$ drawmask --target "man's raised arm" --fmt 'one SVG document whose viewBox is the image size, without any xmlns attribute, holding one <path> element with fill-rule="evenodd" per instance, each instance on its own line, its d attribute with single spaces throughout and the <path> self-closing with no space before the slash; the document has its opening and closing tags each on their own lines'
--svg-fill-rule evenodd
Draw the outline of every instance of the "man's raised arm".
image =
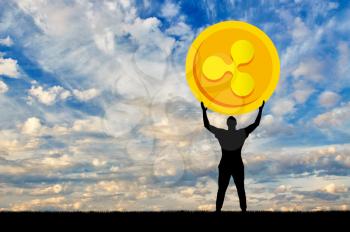
<svg viewBox="0 0 350 232">
<path fill-rule="evenodd" d="M 207 115 L 207 109 L 204 105 L 202 101 L 201 103 L 201 107 L 203 112 L 203 119 L 204 127 L 209 130 L 210 130 L 210 125 Z"/>
<path fill-rule="evenodd" d="M 203 119 L 204 127 L 207 129 L 211 132 L 215 134 L 215 133 L 218 128 L 214 127 L 215 126 L 210 125 L 210 123 L 207 116 L 207 109 L 204 105 L 202 101 L 201 103 L 201 107 L 203 112 Z"/>
<path fill-rule="evenodd" d="M 253 131 L 259 126 L 262 114 L 263 107 L 264 107 L 265 102 L 264 100 L 262 104 L 259 108 L 259 112 L 256 119 L 254 123 L 245 128 L 246 133 L 249 134 Z"/>
</svg>

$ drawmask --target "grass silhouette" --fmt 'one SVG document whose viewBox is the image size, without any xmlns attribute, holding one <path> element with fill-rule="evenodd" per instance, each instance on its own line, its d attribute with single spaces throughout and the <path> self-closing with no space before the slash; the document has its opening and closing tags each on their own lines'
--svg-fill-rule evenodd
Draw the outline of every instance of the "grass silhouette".
<svg viewBox="0 0 350 232">
<path fill-rule="evenodd" d="M 223 226 L 228 227 L 248 227 L 271 226 L 277 228 L 282 225 L 283 228 L 294 229 L 317 226 L 323 228 L 344 228 L 348 227 L 350 220 L 350 211 L 332 211 L 310 212 L 276 212 L 254 211 L 249 211 L 245 213 L 237 212 L 228 212 L 226 211 L 219 213 L 199 211 L 165 211 L 163 212 L 0 212 L 0 219 L 1 225 L 6 225 L 11 226 L 15 225 L 28 226 L 38 226 L 45 224 L 55 228 L 66 228 L 66 226 L 81 226 L 85 227 L 96 226 L 108 228 L 111 226 L 126 226 L 129 228 L 138 228 L 144 226 L 162 226 L 162 228 L 169 228 L 173 229 L 185 226 L 190 226 L 196 228 L 206 228 L 213 227 L 218 228 Z"/>
</svg>

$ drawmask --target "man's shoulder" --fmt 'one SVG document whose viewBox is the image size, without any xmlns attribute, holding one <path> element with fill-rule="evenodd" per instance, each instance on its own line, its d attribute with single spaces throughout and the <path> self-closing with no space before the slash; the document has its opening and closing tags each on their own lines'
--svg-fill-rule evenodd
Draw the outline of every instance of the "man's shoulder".
<svg viewBox="0 0 350 232">
<path fill-rule="evenodd" d="M 227 130 L 226 130 L 222 128 L 218 128 L 214 127 L 213 129 L 212 127 L 212 131 L 216 136 L 220 135 L 224 135 Z"/>
<path fill-rule="evenodd" d="M 211 130 L 214 132 L 222 132 L 226 131 L 226 130 L 222 128 L 218 128 L 214 126 L 211 126 Z"/>
<path fill-rule="evenodd" d="M 249 131 L 248 133 L 247 128 L 243 128 L 241 129 L 240 130 L 240 134 L 243 135 L 245 136 L 243 137 L 248 137 L 249 135 Z"/>
</svg>

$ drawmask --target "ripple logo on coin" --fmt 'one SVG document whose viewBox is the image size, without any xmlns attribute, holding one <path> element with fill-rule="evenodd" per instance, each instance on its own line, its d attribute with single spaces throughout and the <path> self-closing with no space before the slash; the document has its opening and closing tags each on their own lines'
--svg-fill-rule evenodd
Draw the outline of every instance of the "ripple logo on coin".
<svg viewBox="0 0 350 232">
<path fill-rule="evenodd" d="M 208 108 L 214 111 L 225 114 L 243 114 L 257 109 L 261 104 L 263 100 L 267 101 L 273 93 L 277 85 L 279 79 L 280 65 L 277 51 L 273 43 L 270 39 L 262 30 L 248 23 L 237 21 L 226 21 L 211 26 L 205 29 L 194 41 L 190 47 L 187 55 L 186 64 L 186 77 L 189 85 L 192 92 L 199 101 L 203 101 Z"/>
</svg>

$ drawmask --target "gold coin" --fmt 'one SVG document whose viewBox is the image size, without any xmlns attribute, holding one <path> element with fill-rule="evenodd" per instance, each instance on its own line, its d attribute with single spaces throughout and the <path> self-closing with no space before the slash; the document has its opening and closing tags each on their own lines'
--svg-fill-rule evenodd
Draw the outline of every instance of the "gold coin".
<svg viewBox="0 0 350 232">
<path fill-rule="evenodd" d="M 272 41 L 262 30 L 248 23 L 237 21 L 225 21 L 206 28 L 194 41 L 189 49 L 186 60 L 186 78 L 192 92 L 197 99 L 205 104 L 210 110 L 225 114 L 242 114 L 255 110 L 261 105 L 263 100 L 267 101 L 273 93 L 278 83 L 280 70 L 280 64 L 277 51 Z"/>
</svg>

